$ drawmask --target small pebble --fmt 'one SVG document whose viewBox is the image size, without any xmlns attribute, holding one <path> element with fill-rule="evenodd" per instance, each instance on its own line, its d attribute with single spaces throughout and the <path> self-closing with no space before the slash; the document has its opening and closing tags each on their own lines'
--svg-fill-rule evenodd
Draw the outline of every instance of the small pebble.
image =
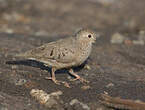
<svg viewBox="0 0 145 110">
<path fill-rule="evenodd" d="M 86 90 L 90 89 L 91 87 L 89 85 L 85 85 L 81 87 L 81 89 Z"/>
<path fill-rule="evenodd" d="M 106 85 L 107 88 L 112 87 L 115 85 L 112 83 L 108 83 L 110 84 Z"/>
<path fill-rule="evenodd" d="M 138 45 L 144 45 L 145 43 L 145 31 L 141 30 L 139 33 L 138 40 L 133 40 L 133 44 Z"/>
<path fill-rule="evenodd" d="M 6 29 L 5 32 L 9 34 L 12 34 L 14 31 L 11 29 Z"/>
<path fill-rule="evenodd" d="M 13 69 L 17 69 L 17 66 L 16 65 L 12 65 L 11 68 Z"/>
<path fill-rule="evenodd" d="M 84 67 L 85 69 L 90 70 L 91 70 L 91 67 L 90 66 L 86 64 Z"/>
<path fill-rule="evenodd" d="M 35 33 L 36 36 L 48 36 L 49 35 L 48 32 L 44 31 L 45 30 L 41 30 Z"/>
<path fill-rule="evenodd" d="M 20 86 L 26 83 L 28 81 L 24 79 L 19 79 L 15 81 L 15 85 Z"/>
<path fill-rule="evenodd" d="M 127 45 L 129 45 L 133 44 L 131 40 L 126 40 L 123 42 Z"/>
<path fill-rule="evenodd" d="M 90 107 L 86 104 L 83 103 L 76 99 L 72 99 L 74 100 L 71 100 L 69 104 L 72 106 L 75 106 L 73 107 L 77 106 L 78 107 L 73 109 L 75 109 L 78 110 L 76 109 L 80 110 L 78 109 L 85 110 L 90 110 Z"/>
<path fill-rule="evenodd" d="M 32 81 L 27 81 L 24 86 L 29 89 L 32 88 L 37 87 L 37 83 Z"/>
<path fill-rule="evenodd" d="M 142 40 L 133 40 L 133 44 L 138 45 L 144 45 L 145 42 Z"/>
<path fill-rule="evenodd" d="M 124 42 L 125 38 L 122 34 L 118 33 L 114 33 L 111 38 L 111 43 L 114 44 L 120 44 Z"/>
</svg>

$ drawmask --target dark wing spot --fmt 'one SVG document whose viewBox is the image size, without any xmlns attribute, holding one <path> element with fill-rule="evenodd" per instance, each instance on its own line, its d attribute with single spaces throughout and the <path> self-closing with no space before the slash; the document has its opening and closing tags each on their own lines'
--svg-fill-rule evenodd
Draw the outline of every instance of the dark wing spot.
<svg viewBox="0 0 145 110">
<path fill-rule="evenodd" d="M 59 53 L 58 58 L 59 59 L 60 59 L 61 55 Z"/>
<path fill-rule="evenodd" d="M 51 57 L 53 54 L 53 50 L 52 48 L 50 55 Z"/>
<path fill-rule="evenodd" d="M 62 52 L 62 55 L 65 56 L 65 53 Z"/>
</svg>

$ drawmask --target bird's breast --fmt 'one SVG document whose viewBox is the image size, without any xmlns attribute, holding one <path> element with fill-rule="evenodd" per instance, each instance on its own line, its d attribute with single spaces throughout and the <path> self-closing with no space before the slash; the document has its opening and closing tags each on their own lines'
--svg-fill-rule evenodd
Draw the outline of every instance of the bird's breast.
<svg viewBox="0 0 145 110">
<path fill-rule="evenodd" d="M 77 61 L 78 65 L 81 65 L 90 55 L 92 49 L 92 45 L 84 45 L 80 47 L 79 46 L 77 53 Z"/>
</svg>

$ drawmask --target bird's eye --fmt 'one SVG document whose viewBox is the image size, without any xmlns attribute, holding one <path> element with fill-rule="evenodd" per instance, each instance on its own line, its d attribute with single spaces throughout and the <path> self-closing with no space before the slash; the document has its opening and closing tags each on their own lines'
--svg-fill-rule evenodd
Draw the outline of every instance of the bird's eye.
<svg viewBox="0 0 145 110">
<path fill-rule="evenodd" d="M 88 37 L 91 38 L 92 37 L 89 33 Z"/>
</svg>

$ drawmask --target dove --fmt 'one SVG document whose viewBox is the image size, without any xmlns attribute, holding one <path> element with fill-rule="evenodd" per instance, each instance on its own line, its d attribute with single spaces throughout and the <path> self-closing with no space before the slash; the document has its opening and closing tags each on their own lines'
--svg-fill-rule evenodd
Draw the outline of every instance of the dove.
<svg viewBox="0 0 145 110">
<path fill-rule="evenodd" d="M 86 82 L 88 81 L 82 78 L 77 74 L 73 71 L 72 67 L 75 67 L 80 65 L 86 61 L 90 55 L 92 50 L 92 46 L 94 42 L 95 43 L 97 35 L 91 30 L 87 29 L 80 29 L 78 32 L 71 36 L 66 38 L 60 39 L 56 41 L 51 42 L 44 44 L 41 46 L 17 55 L 17 56 L 22 57 L 26 58 L 24 59 L 29 59 L 38 61 L 43 63 L 47 66 L 51 68 L 51 77 L 47 77 L 46 79 L 51 79 L 54 83 L 59 84 L 61 83 L 59 82 L 65 83 L 65 85 L 69 85 L 68 84 L 62 81 L 60 81 L 56 80 L 55 73 L 56 70 L 62 69 L 66 68 L 71 75 L 75 77 L 72 81 L 79 80 L 82 82 Z"/>
</svg>

